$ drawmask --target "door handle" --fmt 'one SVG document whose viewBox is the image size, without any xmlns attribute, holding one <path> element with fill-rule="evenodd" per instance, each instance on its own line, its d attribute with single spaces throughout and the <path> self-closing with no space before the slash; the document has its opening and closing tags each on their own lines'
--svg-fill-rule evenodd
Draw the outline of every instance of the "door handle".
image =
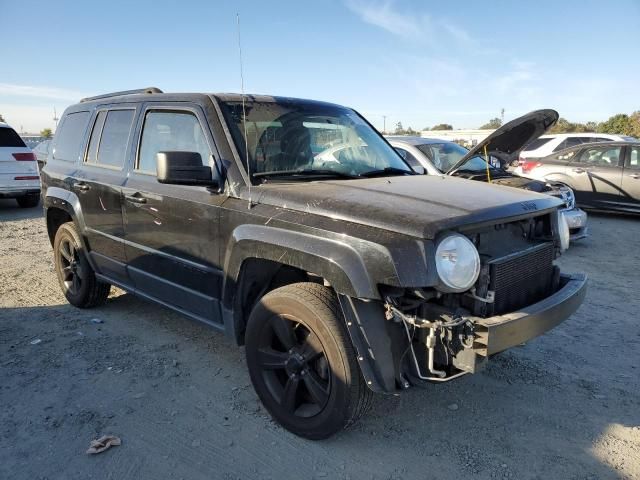
<svg viewBox="0 0 640 480">
<path fill-rule="evenodd" d="M 586 170 L 582 168 L 575 168 L 574 167 L 573 172 L 578 173 L 584 173 L 588 170 Z"/>
<path fill-rule="evenodd" d="M 83 182 L 77 182 L 73 184 L 73 188 L 80 191 L 86 191 L 90 190 L 90 186 Z"/>
<path fill-rule="evenodd" d="M 126 194 L 125 199 L 135 204 L 143 204 L 147 203 L 147 199 L 141 196 L 138 196 L 138 194 L 133 194 L 135 195 L 127 195 Z"/>
</svg>

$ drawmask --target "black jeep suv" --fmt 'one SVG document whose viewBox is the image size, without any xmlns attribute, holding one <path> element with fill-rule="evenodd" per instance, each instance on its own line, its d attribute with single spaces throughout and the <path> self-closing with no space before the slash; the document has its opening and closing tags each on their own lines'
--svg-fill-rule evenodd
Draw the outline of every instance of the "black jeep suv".
<svg viewBox="0 0 640 480">
<path fill-rule="evenodd" d="M 70 303 L 84 309 L 106 302 L 111 284 L 218 328 L 245 348 L 248 368 L 257 394 L 274 418 L 293 433 L 312 439 L 325 438 L 355 421 L 368 407 L 373 392 L 393 393 L 427 381 L 441 382 L 478 371 L 490 356 L 541 334 L 566 319 L 580 306 L 586 291 L 585 276 L 561 274 L 553 261 L 567 244 L 568 230 L 557 210 L 562 202 L 550 196 L 456 178 L 416 175 L 379 133 L 355 110 L 332 104 L 298 99 L 232 94 L 167 94 L 153 88 L 87 98 L 65 110 L 42 176 L 45 216 L 60 285 Z M 321 153 L 331 149 L 331 160 Z"/>
</svg>

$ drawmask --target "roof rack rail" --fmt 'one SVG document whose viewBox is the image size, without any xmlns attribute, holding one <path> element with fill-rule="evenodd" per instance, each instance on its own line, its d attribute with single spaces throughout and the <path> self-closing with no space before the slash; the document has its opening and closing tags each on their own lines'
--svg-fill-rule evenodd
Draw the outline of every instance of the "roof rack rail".
<svg viewBox="0 0 640 480">
<path fill-rule="evenodd" d="M 140 94 L 144 94 L 165 93 L 158 88 L 154 87 L 146 87 L 148 88 L 121 91 L 105 94 L 90 97 L 82 98 L 80 101 L 80 103 L 101 99 L 113 97 L 127 95 Z"/>
</svg>

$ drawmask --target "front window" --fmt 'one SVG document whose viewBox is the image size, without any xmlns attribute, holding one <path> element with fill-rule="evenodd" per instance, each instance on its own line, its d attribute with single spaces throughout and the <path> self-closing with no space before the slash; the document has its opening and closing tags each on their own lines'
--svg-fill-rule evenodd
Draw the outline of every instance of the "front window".
<svg viewBox="0 0 640 480">
<path fill-rule="evenodd" d="M 272 179 L 282 179 L 357 178 L 376 176 L 413 174 L 412 170 L 388 144 L 358 114 L 346 108 L 309 102 L 283 101 L 270 102 L 246 101 L 244 109 L 241 101 L 221 102 L 221 106 L 231 130 L 232 136 L 245 168 L 248 160 L 252 183 L 259 183 Z"/>
</svg>

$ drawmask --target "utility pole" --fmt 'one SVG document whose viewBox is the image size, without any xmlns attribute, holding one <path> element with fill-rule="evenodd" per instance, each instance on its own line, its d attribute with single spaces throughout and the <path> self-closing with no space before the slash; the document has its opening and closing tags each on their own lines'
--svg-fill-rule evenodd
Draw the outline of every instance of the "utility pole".
<svg viewBox="0 0 640 480">
<path fill-rule="evenodd" d="M 55 130 L 57 130 L 57 126 L 59 118 L 58 118 L 55 106 L 54 105 L 53 111 L 54 109 L 54 113 L 53 120 L 55 124 Z"/>
<path fill-rule="evenodd" d="M 503 107 L 501 110 L 501 123 L 504 124 L 504 116 L 505 110 Z"/>
<path fill-rule="evenodd" d="M 386 120 L 387 116 L 385 115 L 383 115 L 383 134 L 386 134 Z"/>
</svg>

